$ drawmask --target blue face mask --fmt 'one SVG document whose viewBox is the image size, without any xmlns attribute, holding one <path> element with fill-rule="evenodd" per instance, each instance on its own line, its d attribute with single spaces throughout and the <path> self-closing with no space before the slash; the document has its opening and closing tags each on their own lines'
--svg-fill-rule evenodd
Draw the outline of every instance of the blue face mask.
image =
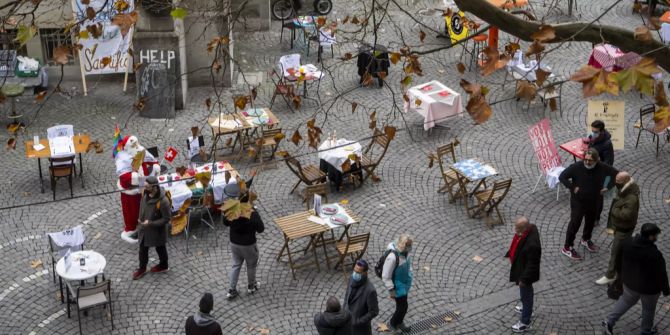
<svg viewBox="0 0 670 335">
<path fill-rule="evenodd" d="M 359 273 L 354 271 L 352 274 L 352 280 L 356 282 L 362 281 L 363 277 L 364 276 Z"/>
<path fill-rule="evenodd" d="M 598 137 L 600 133 L 598 132 L 592 132 L 591 135 L 592 138 L 596 138 Z"/>
</svg>

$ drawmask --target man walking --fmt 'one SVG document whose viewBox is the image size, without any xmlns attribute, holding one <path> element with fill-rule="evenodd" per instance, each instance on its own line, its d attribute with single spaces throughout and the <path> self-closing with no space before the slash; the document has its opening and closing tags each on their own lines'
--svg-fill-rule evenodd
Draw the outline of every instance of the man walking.
<svg viewBox="0 0 670 335">
<path fill-rule="evenodd" d="M 396 241 L 389 244 L 388 249 L 391 250 L 385 260 L 383 268 L 382 277 L 385 287 L 389 292 L 390 298 L 395 300 L 396 307 L 394 313 L 391 318 L 389 324 L 392 330 L 399 330 L 403 332 L 408 332 L 412 329 L 404 324 L 404 318 L 408 310 L 408 304 L 407 297 L 413 281 L 413 276 L 409 254 L 412 248 L 413 241 L 409 235 L 405 234 L 401 234 Z"/>
<path fill-rule="evenodd" d="M 322 313 L 317 313 L 314 317 L 314 323 L 317 329 L 318 335 L 352 335 L 351 322 L 351 314 L 346 310 L 341 308 L 341 305 L 338 298 L 332 296 L 327 300 L 326 311 Z"/>
<path fill-rule="evenodd" d="M 614 239 L 612 245 L 608 268 L 605 275 L 595 282 L 599 285 L 605 285 L 614 281 L 616 273 L 616 266 L 622 242 L 631 236 L 637 223 L 639 208 L 639 196 L 640 192 L 639 187 L 633 180 L 628 172 L 622 171 L 617 174 L 615 179 L 616 195 L 612 202 L 608 219 L 608 226 L 612 226 L 614 230 Z"/>
<path fill-rule="evenodd" d="M 147 177 L 141 201 L 138 223 L 139 259 L 139 267 L 132 275 L 133 280 L 141 279 L 146 273 L 146 267 L 148 263 L 148 252 L 150 247 L 155 247 L 157 253 L 159 257 L 159 264 L 149 269 L 153 273 L 158 273 L 168 271 L 168 256 L 166 247 L 167 237 L 167 231 L 166 226 L 169 222 L 171 218 L 171 204 L 163 188 L 159 186 L 157 177 L 152 176 Z"/>
<path fill-rule="evenodd" d="M 230 221 L 225 214 L 223 220 L 224 225 L 230 227 L 230 246 L 232 262 L 231 271 L 229 275 L 230 287 L 227 296 L 229 301 L 240 295 L 236 288 L 242 264 L 246 261 L 247 279 L 248 287 L 247 294 L 254 294 L 259 288 L 260 284 L 256 279 L 256 271 L 258 263 L 259 255 L 258 249 L 256 245 L 256 234 L 264 232 L 264 224 L 258 212 L 252 208 L 250 216 L 248 218 L 241 215 L 236 219 Z M 249 203 L 251 197 L 245 192 L 241 194 L 240 187 L 237 183 L 224 186 L 224 193 L 229 198 L 235 199 L 239 198 L 242 203 Z"/>
<path fill-rule="evenodd" d="M 185 329 L 185 335 L 223 335 L 220 325 L 211 314 L 210 314 L 213 308 L 213 295 L 210 293 L 205 293 L 199 303 L 199 311 L 194 315 L 187 318 Z"/>
<path fill-rule="evenodd" d="M 530 330 L 530 323 L 533 310 L 534 294 L 533 284 L 539 280 L 540 274 L 541 246 L 539 233 L 536 226 L 530 223 L 526 217 L 519 217 L 515 223 L 515 233 L 510 247 L 505 257 L 509 257 L 511 264 L 509 280 L 519 286 L 520 298 L 522 305 L 520 310 L 521 314 L 520 320 L 512 326 L 513 332 L 520 333 Z"/>
<path fill-rule="evenodd" d="M 670 290 L 664 257 L 655 245 L 660 229 L 654 224 L 646 223 L 641 226 L 640 234 L 626 240 L 622 243 L 620 273 L 623 280 L 623 293 L 616 303 L 612 311 L 602 323 L 604 333 L 611 335 L 616 322 L 634 305 L 640 300 L 642 305 L 641 322 L 641 335 L 650 335 L 656 333 L 653 326 L 657 302 L 661 291 L 665 297 L 670 295 Z"/>
<path fill-rule="evenodd" d="M 361 259 L 356 262 L 345 296 L 344 303 L 346 310 L 351 313 L 352 320 L 351 335 L 372 335 L 371 321 L 379 314 L 378 302 L 376 289 L 367 277 L 369 265 L 366 261 Z"/>
<path fill-rule="evenodd" d="M 597 248 L 591 239 L 594 226 L 597 217 L 599 200 L 612 184 L 618 171 L 610 166 L 599 162 L 599 154 L 595 149 L 591 148 L 585 152 L 584 159 L 580 162 L 573 163 L 560 174 L 559 180 L 571 193 L 570 206 L 571 210 L 569 223 L 564 244 L 561 253 L 573 260 L 581 260 L 582 258 L 575 250 L 573 246 L 576 235 L 581 226 L 583 218 L 586 224 L 582 233 L 581 245 L 586 247 L 589 252 L 596 252 Z"/>
</svg>

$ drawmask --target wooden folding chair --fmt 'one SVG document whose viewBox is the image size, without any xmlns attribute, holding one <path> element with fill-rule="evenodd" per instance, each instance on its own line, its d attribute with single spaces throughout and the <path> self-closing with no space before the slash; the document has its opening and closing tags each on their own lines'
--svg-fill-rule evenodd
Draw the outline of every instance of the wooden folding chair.
<svg viewBox="0 0 670 335">
<path fill-rule="evenodd" d="M 303 202 L 306 203 L 307 210 L 311 209 L 313 202 L 314 195 L 320 195 L 326 204 L 328 202 L 329 184 L 325 182 L 306 186 L 304 190 L 304 197 Z"/>
<path fill-rule="evenodd" d="M 277 137 L 277 135 L 282 133 L 282 128 L 276 128 L 274 129 L 268 129 L 262 130 L 262 135 L 258 142 L 258 147 L 256 153 L 256 157 L 261 156 L 261 161 L 266 159 L 270 160 L 274 159 L 275 154 L 277 150 L 282 139 Z M 263 152 L 265 148 L 269 148 L 269 156 L 263 156 Z"/>
<path fill-rule="evenodd" d="M 326 182 L 326 174 L 320 170 L 317 166 L 311 164 L 304 167 L 302 167 L 301 163 L 295 158 L 291 156 L 287 156 L 285 159 L 285 162 L 288 167 L 299 179 L 289 193 L 292 194 L 299 185 L 300 183 L 304 183 L 307 185 L 311 185 L 317 182 Z"/>
<path fill-rule="evenodd" d="M 335 268 L 339 265 L 341 265 L 344 276 L 345 282 L 347 279 L 347 268 L 344 263 L 346 256 L 350 256 L 351 262 L 352 260 L 352 265 L 364 255 L 367 249 L 369 242 L 370 236 L 370 232 L 364 234 L 352 236 L 345 240 L 340 241 L 336 243 L 336 249 L 338 253 L 339 257 L 339 261 L 336 263 Z"/>
<path fill-rule="evenodd" d="M 273 95 L 271 101 L 270 108 L 271 110 L 277 95 L 281 96 L 291 111 L 294 112 L 293 108 L 291 105 L 292 100 L 295 95 L 295 86 L 291 83 L 287 83 L 282 76 L 274 69 L 269 77 L 274 84 L 274 88 Z"/>
<path fill-rule="evenodd" d="M 501 225 L 505 222 L 501 215 L 498 208 L 499 204 L 503 201 L 506 195 L 509 191 L 512 183 L 512 179 L 508 179 L 503 181 L 496 181 L 492 187 L 474 193 L 474 196 L 477 200 L 478 204 L 468 209 L 468 213 L 473 217 L 483 212 L 486 212 L 486 224 L 490 229 L 494 223 L 490 219 L 490 214 L 494 209 L 498 216 L 498 220 Z"/>
<path fill-rule="evenodd" d="M 453 187 L 458 185 L 458 178 L 456 172 L 448 167 L 447 163 L 445 162 L 444 157 L 448 155 L 451 157 L 451 162 L 456 164 L 455 148 L 460 142 L 456 140 L 452 142 L 437 148 L 437 154 L 438 162 L 443 180 L 444 180 L 444 185 L 437 191 L 440 193 L 448 192 L 450 197 L 449 198 L 449 202 L 454 202 L 456 197 L 453 191 Z"/>
<path fill-rule="evenodd" d="M 383 158 L 388 148 L 390 141 L 386 135 L 379 130 L 375 128 L 372 139 L 370 143 L 363 153 L 361 157 L 361 168 L 367 173 L 364 177 L 361 183 L 365 181 L 369 177 L 374 175 L 374 171 L 378 166 Z M 375 153 L 375 147 L 379 147 L 380 152 Z"/>
</svg>

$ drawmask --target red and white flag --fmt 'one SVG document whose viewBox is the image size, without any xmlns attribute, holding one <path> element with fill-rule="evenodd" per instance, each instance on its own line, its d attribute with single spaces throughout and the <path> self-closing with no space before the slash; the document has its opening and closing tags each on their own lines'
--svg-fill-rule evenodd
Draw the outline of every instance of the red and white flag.
<svg viewBox="0 0 670 335">
<path fill-rule="evenodd" d="M 172 163 L 176 156 L 177 156 L 178 152 L 176 149 L 170 146 L 171 147 L 168 147 L 164 154 L 164 159 Z"/>
</svg>

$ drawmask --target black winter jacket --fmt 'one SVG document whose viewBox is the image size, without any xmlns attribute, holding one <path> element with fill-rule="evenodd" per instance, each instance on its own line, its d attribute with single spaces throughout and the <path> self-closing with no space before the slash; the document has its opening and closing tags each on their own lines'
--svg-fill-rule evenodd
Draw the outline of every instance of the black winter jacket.
<svg viewBox="0 0 670 335">
<path fill-rule="evenodd" d="M 344 308 L 337 312 L 329 312 L 317 313 L 314 317 L 314 323 L 317 329 L 319 335 L 352 335 L 351 326 L 351 314 Z"/>
<path fill-rule="evenodd" d="M 664 257 L 653 242 L 636 235 L 625 240 L 623 242 L 620 252 L 618 272 L 622 274 L 623 283 L 630 289 L 641 294 L 657 294 L 662 292 L 664 296 L 670 295 L 670 290 Z"/>
<path fill-rule="evenodd" d="M 590 170 L 586 168 L 582 160 L 572 164 L 560 174 L 559 179 L 564 186 L 570 190 L 572 201 L 576 201 L 581 205 L 595 205 L 601 196 L 600 191 L 604 186 L 608 189 L 614 186 L 614 180 L 618 172 L 615 168 L 601 162 L 597 162 L 596 166 Z M 604 185 L 605 180 L 607 176 L 611 176 L 608 184 Z M 575 187 L 579 187 L 578 193 L 574 194 Z"/>
<path fill-rule="evenodd" d="M 230 227 L 230 242 L 237 245 L 242 245 L 246 246 L 256 244 L 256 233 L 262 233 L 264 230 L 264 224 L 260 216 L 257 211 L 253 210 L 249 219 L 241 217 L 232 221 L 227 220 L 224 215 L 223 224 Z"/>
<path fill-rule="evenodd" d="M 537 227 L 531 223 L 529 229 L 527 236 L 518 243 L 510 271 L 509 281 L 517 283 L 522 282 L 527 285 L 538 281 L 540 277 L 541 247 L 540 237 Z M 509 257 L 509 251 L 504 257 Z"/>
<path fill-rule="evenodd" d="M 601 161 L 611 166 L 613 165 L 614 157 L 614 152 L 613 145 L 611 139 L 611 134 L 606 130 L 601 135 L 594 139 L 589 136 L 590 140 L 589 145 L 590 148 L 594 148 L 598 153 Z"/>
</svg>

